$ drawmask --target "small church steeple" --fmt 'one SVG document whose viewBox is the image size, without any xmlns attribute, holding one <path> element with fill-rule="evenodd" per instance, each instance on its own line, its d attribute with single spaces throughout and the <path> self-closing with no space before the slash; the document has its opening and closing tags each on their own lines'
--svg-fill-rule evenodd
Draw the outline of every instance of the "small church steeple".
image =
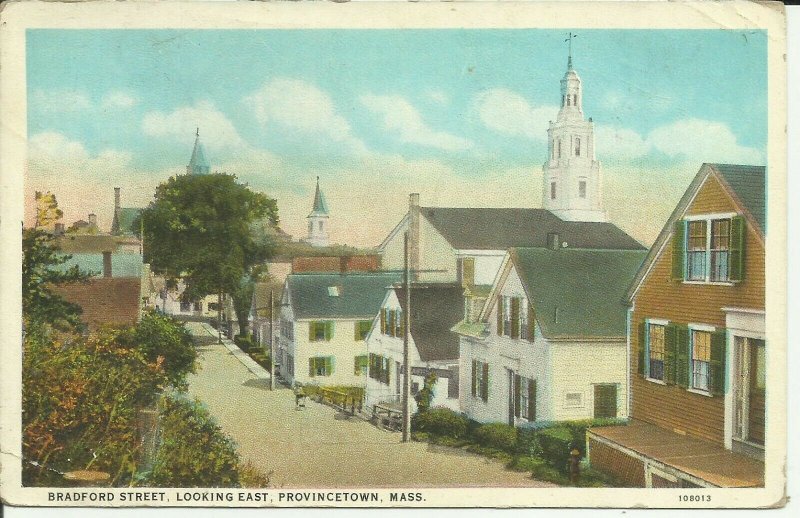
<svg viewBox="0 0 800 518">
<path fill-rule="evenodd" d="M 186 168 L 186 175 L 198 175 L 209 174 L 210 170 L 210 167 L 205 156 L 204 147 L 199 138 L 199 126 L 196 130 L 196 139 L 190 161 Z"/>
<path fill-rule="evenodd" d="M 573 67 L 572 43 L 576 35 L 570 32 L 568 37 L 569 47 L 567 70 L 560 83 L 561 105 L 555 122 L 551 121 L 548 131 L 548 158 L 543 167 L 543 176 L 542 207 L 551 211 L 559 218 L 570 221 L 606 221 L 606 217 L 602 204 L 602 181 L 600 165 L 595 156 L 594 124 L 591 119 L 585 120 L 582 108 L 582 85 L 580 77 Z"/>
<path fill-rule="evenodd" d="M 319 179 L 317 175 L 316 187 L 312 211 L 307 217 L 308 221 L 308 235 L 306 242 L 316 247 L 323 247 L 328 246 L 329 242 L 328 227 L 329 213 L 323 192 L 320 188 Z"/>
</svg>

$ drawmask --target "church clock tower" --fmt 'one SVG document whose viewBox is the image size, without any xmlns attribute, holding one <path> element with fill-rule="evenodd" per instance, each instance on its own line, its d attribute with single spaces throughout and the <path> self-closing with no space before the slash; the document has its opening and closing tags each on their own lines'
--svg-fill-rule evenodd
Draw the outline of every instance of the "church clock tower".
<svg viewBox="0 0 800 518">
<path fill-rule="evenodd" d="M 329 215 L 325 198 L 319 186 L 319 177 L 317 177 L 317 181 L 314 202 L 312 212 L 307 216 L 308 222 L 308 234 L 306 242 L 315 247 L 325 247 L 329 245 L 328 225 Z"/>
<path fill-rule="evenodd" d="M 548 159 L 543 166 L 543 208 L 550 210 L 561 219 L 571 221 L 604 222 L 606 218 L 602 203 L 602 180 L 600 164 L 595 157 L 594 134 L 594 125 L 591 119 L 585 120 L 582 108 L 582 89 L 581 80 L 572 64 L 571 45 L 574 35 L 570 34 L 570 48 L 567 70 L 561 82 L 561 106 L 555 122 L 551 121 L 548 130 Z"/>
</svg>

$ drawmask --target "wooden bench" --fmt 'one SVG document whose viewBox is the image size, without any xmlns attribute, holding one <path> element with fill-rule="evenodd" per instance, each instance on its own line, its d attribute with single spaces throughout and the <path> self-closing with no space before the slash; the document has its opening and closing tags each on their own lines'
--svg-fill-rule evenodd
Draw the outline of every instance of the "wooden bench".
<svg viewBox="0 0 800 518">
<path fill-rule="evenodd" d="M 402 430 L 403 419 L 403 415 L 402 411 L 383 405 L 377 404 L 373 406 L 372 420 L 375 425 L 386 430 L 398 431 Z"/>
</svg>

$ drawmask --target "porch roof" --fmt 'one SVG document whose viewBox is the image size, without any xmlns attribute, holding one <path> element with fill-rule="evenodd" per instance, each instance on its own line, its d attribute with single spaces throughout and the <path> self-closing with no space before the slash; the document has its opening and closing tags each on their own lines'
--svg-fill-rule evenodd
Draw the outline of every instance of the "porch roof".
<svg viewBox="0 0 800 518">
<path fill-rule="evenodd" d="M 719 487 L 764 487 L 764 463 L 760 461 L 742 454 L 732 452 L 715 443 L 679 434 L 651 424 L 632 419 L 628 425 L 591 428 L 589 433 L 598 437 L 712 484 Z"/>
</svg>

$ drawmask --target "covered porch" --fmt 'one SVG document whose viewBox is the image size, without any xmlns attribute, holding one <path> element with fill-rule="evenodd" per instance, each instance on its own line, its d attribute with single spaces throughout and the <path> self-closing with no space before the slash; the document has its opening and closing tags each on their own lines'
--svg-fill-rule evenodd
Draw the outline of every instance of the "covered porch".
<svg viewBox="0 0 800 518">
<path fill-rule="evenodd" d="M 725 449 L 722 445 L 676 433 L 642 421 L 632 420 L 628 425 L 592 428 L 587 432 L 587 450 L 592 466 L 626 480 L 630 485 L 649 487 L 733 487 L 740 488 L 764 486 L 764 463 L 751 457 Z"/>
</svg>

